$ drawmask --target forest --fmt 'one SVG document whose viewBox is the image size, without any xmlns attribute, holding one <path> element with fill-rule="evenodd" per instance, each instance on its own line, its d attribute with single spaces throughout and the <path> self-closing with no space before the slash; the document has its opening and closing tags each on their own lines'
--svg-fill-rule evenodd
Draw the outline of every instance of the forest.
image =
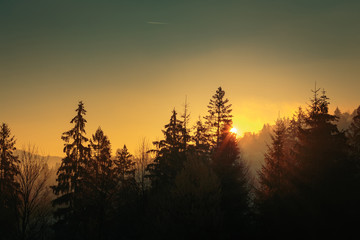
<svg viewBox="0 0 360 240">
<path fill-rule="evenodd" d="M 264 155 L 256 141 L 252 147 L 262 160 L 258 167 L 251 166 L 247 157 L 244 139 L 256 138 L 249 134 L 240 139 L 232 130 L 232 105 L 220 86 L 208 102 L 207 115 L 200 118 L 191 126 L 188 104 L 181 112 L 172 109 L 167 123 L 162 130 L 163 137 L 150 145 L 143 139 L 135 156 L 125 146 L 112 153 L 111 141 L 101 128 L 89 136 L 86 131 L 87 122 L 85 104 L 80 101 L 70 122 L 72 127 L 61 135 L 64 145 L 62 162 L 54 168 L 50 168 L 46 158 L 40 155 L 34 145 L 21 150 L 16 149 L 16 139 L 7 123 L 2 123 L 0 127 L 0 240 L 65 239 L 97 239 L 102 240 L 127 239 L 323 239 L 330 236 L 343 239 L 358 234 L 358 217 L 360 213 L 360 105 L 352 115 L 347 114 L 348 122 L 344 122 L 344 116 L 338 108 L 333 115 L 329 111 L 330 100 L 323 89 L 313 88 L 307 107 L 299 107 L 294 116 L 287 118 L 278 118 L 273 126 L 268 125 L 266 133 L 267 143 Z"/>
</svg>

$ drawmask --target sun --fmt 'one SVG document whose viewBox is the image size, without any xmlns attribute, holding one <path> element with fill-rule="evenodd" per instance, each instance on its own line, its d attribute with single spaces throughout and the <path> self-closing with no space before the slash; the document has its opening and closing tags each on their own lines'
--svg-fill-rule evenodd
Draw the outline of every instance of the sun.
<svg viewBox="0 0 360 240">
<path fill-rule="evenodd" d="M 234 134 L 237 134 L 237 130 L 234 126 L 233 128 L 231 128 L 230 132 Z"/>
</svg>

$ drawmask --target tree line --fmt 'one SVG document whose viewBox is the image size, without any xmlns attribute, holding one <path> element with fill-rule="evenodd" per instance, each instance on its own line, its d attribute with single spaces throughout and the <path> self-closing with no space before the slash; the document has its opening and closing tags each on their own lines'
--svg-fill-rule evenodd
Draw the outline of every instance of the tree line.
<svg viewBox="0 0 360 240">
<path fill-rule="evenodd" d="M 49 170 L 45 159 L 36 154 L 36 150 L 30 147 L 19 156 L 14 155 L 16 141 L 7 124 L 1 124 L 0 132 L 0 239 L 178 239 L 201 238 L 219 239 L 258 238 L 265 237 L 311 239 L 323 238 L 329 234 L 341 236 L 355 231 L 356 225 L 354 217 L 359 216 L 360 182 L 360 106 L 349 128 L 341 131 L 337 126 L 338 117 L 329 113 L 329 100 L 325 92 L 315 88 L 309 104 L 305 110 L 300 107 L 292 118 L 278 119 L 266 151 L 262 167 L 257 173 L 257 180 L 253 181 L 241 153 L 237 136 L 230 131 L 232 127 L 232 107 L 220 86 L 209 101 L 207 115 L 197 120 L 194 126 L 189 126 L 190 113 L 186 103 L 181 115 L 174 109 L 162 131 L 163 139 L 154 142 L 151 150 L 144 141 L 140 147 L 140 154 L 136 161 L 125 145 L 112 154 L 110 140 L 100 127 L 89 139 L 86 135 L 86 112 L 83 102 L 79 101 L 74 118 L 70 121 L 72 128 L 62 134 L 64 157 L 56 173 L 56 183 L 48 187 Z"/>
</svg>

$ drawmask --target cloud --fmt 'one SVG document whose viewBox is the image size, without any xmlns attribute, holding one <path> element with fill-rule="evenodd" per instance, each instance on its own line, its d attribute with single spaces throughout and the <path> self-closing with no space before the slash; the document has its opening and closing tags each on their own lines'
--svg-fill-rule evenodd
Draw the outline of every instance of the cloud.
<svg viewBox="0 0 360 240">
<path fill-rule="evenodd" d="M 169 24 L 168 23 L 156 21 L 149 21 L 146 23 L 150 24 L 161 25 Z"/>
</svg>

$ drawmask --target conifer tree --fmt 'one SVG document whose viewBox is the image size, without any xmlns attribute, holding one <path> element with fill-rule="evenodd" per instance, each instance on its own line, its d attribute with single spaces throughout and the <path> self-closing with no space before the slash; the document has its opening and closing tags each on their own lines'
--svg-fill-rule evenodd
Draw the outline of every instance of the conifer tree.
<svg viewBox="0 0 360 240">
<path fill-rule="evenodd" d="M 133 184 L 135 180 L 135 164 L 132 160 L 133 156 L 129 153 L 127 148 L 125 144 L 122 149 L 118 149 L 116 153 L 116 158 L 114 162 L 115 164 L 115 173 L 116 171 L 118 177 L 121 184 L 125 186 L 129 186 L 129 184 Z"/>
<path fill-rule="evenodd" d="M 183 140 L 183 145 L 182 147 L 185 152 L 188 148 L 188 145 L 190 141 L 191 137 L 190 134 L 190 130 L 188 129 L 188 125 L 190 117 L 190 114 L 188 108 L 187 98 L 186 98 L 184 106 L 184 111 L 182 117 L 181 115 L 183 126 L 182 130 L 183 130 L 182 136 Z"/>
<path fill-rule="evenodd" d="M 231 105 L 228 99 L 225 99 L 225 92 L 220 86 L 216 92 L 216 93 L 210 100 L 208 107 L 208 111 L 209 115 L 205 117 L 207 126 L 210 130 L 212 134 L 212 149 L 211 164 L 214 171 L 217 175 L 220 181 L 222 192 L 221 206 L 224 213 L 224 223 L 225 231 L 227 234 L 226 238 L 233 238 L 239 230 L 236 226 L 241 223 L 243 224 L 243 230 L 245 230 L 248 222 L 249 204 L 247 168 L 244 162 L 240 157 L 240 152 L 238 146 L 238 142 L 236 138 L 236 134 L 230 132 L 232 125 Z"/>
<path fill-rule="evenodd" d="M 93 162 L 95 169 L 96 170 L 98 174 L 104 173 L 105 174 L 110 171 L 111 166 L 112 168 L 111 151 L 111 145 L 109 140 L 100 127 L 96 130 L 95 134 L 92 135 L 92 139 L 90 139 L 90 145 L 91 153 L 95 161 Z"/>
<path fill-rule="evenodd" d="M 346 132 L 349 149 L 349 157 L 352 163 L 354 172 L 353 171 L 354 178 L 351 185 L 347 186 L 353 194 L 351 196 L 353 205 L 351 206 L 353 215 L 357 217 L 360 213 L 360 208 L 359 204 L 360 200 L 360 105 L 356 110 L 353 119 L 347 132 Z M 353 227 L 356 229 L 356 226 Z"/>
<path fill-rule="evenodd" d="M 356 110 L 356 115 L 354 116 L 349 128 L 347 132 L 348 141 L 350 148 L 350 153 L 354 159 L 355 160 L 356 158 L 357 165 L 360 170 L 360 105 Z"/>
<path fill-rule="evenodd" d="M 133 160 L 133 156 L 129 152 L 125 144 L 122 149 L 117 150 L 114 162 L 114 171 L 116 175 L 116 181 L 117 181 L 115 197 L 115 215 L 113 221 L 113 228 L 119 228 L 114 230 L 116 231 L 118 236 L 120 234 L 122 238 L 127 239 L 137 239 L 137 235 L 139 234 L 138 229 L 142 223 L 141 214 L 141 206 L 139 200 L 139 189 L 135 177 L 135 163 Z"/>
<path fill-rule="evenodd" d="M 17 185 L 15 181 L 15 177 L 18 173 L 18 168 L 17 164 L 19 163 L 18 157 L 13 154 L 16 149 L 15 145 L 16 141 L 14 136 L 11 136 L 11 131 L 7 124 L 3 123 L 0 127 L 0 181 L 1 193 L 5 194 L 6 193 L 16 194 Z"/>
<path fill-rule="evenodd" d="M 301 212 L 293 213 L 298 216 L 295 225 L 301 226 L 307 229 L 306 234 L 313 234 L 317 237 L 322 236 L 323 232 L 331 226 L 332 230 L 339 228 L 346 221 L 339 221 L 339 219 L 345 219 L 350 215 L 352 210 L 346 206 L 351 206 L 353 193 L 349 192 L 345 192 L 344 186 L 351 186 L 353 181 L 354 169 L 347 156 L 346 138 L 343 132 L 339 132 L 336 125 L 337 117 L 328 113 L 329 100 L 324 90 L 319 97 L 320 89 L 314 88 L 313 95 L 305 120 L 304 128 L 300 129 L 297 138 L 298 139 L 292 173 L 292 183 L 295 189 L 293 198 L 297 205 L 294 209 L 301 209 Z"/>
<path fill-rule="evenodd" d="M 207 127 L 202 122 L 200 116 L 199 119 L 195 124 L 193 127 L 194 130 L 193 134 L 192 139 L 194 145 L 193 147 L 195 152 L 198 157 L 203 159 L 205 160 L 209 160 L 210 154 L 210 141 Z"/>
<path fill-rule="evenodd" d="M 169 123 L 165 125 L 165 130 L 162 130 L 164 136 L 163 140 L 152 142 L 156 147 L 156 149 L 150 151 L 156 154 L 154 162 L 148 165 L 149 177 L 152 183 L 153 187 L 157 188 L 161 186 L 165 186 L 169 187 L 174 180 L 177 174 L 181 169 L 186 158 L 186 154 L 183 147 L 184 142 L 183 137 L 184 130 L 183 129 L 183 122 L 177 119 L 177 113 L 174 109 Z"/>
<path fill-rule="evenodd" d="M 265 155 L 265 161 L 260 173 L 260 192 L 261 198 L 267 199 L 271 198 L 275 195 L 281 194 L 282 190 L 284 190 L 282 185 L 284 180 L 285 182 L 284 176 L 286 169 L 286 159 L 285 146 L 287 139 L 286 133 L 287 129 L 283 120 L 282 119 L 278 119 L 275 126 L 274 133 L 271 137 L 272 141 L 271 145 L 268 145 L 268 149 Z"/>
<path fill-rule="evenodd" d="M 16 141 L 14 136 L 11 136 L 11 131 L 7 124 L 3 123 L 0 126 L 0 233 L 0 239 L 7 239 L 14 236 L 12 235 L 15 233 L 16 221 L 16 209 L 18 200 L 17 196 L 19 188 L 18 184 L 15 180 L 16 175 L 19 173 L 18 166 L 19 161 L 17 156 L 15 156 L 14 152 L 16 149 L 15 145 Z"/>
<path fill-rule="evenodd" d="M 87 174 L 88 175 L 91 187 L 96 192 L 104 197 L 104 195 L 108 194 L 110 189 L 113 189 L 115 175 L 113 170 L 114 164 L 113 160 L 111 158 L 111 146 L 110 141 L 101 128 L 99 127 L 93 135 L 90 141 L 91 158 L 88 169 Z"/>
<path fill-rule="evenodd" d="M 343 133 L 339 132 L 335 123 L 337 119 L 335 116 L 328 113 L 328 108 L 329 102 L 324 90 L 320 97 L 318 96 L 320 89 L 316 89 L 313 91 L 314 95 L 309 106 L 307 115 L 305 119 L 305 125 L 298 133 L 299 146 L 300 148 L 297 157 L 300 165 L 303 169 L 308 168 L 309 171 L 320 171 L 320 168 L 325 169 L 331 165 L 336 163 L 339 161 L 332 161 L 329 159 L 334 158 L 340 160 L 343 156 L 342 154 L 346 147 L 345 144 L 345 137 Z M 313 173 L 313 177 L 320 175 L 314 172 Z"/>
<path fill-rule="evenodd" d="M 342 113 L 341 112 L 339 108 L 337 106 L 336 109 L 334 111 L 334 115 L 338 118 L 340 118 Z"/>
<path fill-rule="evenodd" d="M 224 220 L 223 227 L 226 234 L 225 238 L 232 239 L 242 231 L 245 236 L 248 229 L 249 218 L 249 189 L 247 172 L 248 172 L 246 164 L 240 156 L 240 152 L 238 146 L 238 141 L 236 138 L 236 134 L 230 132 L 232 125 L 225 125 L 219 140 L 219 146 L 214 151 L 211 163 L 214 171 L 217 175 L 219 179 L 222 192 L 221 204 L 222 210 L 224 213 Z"/>
<path fill-rule="evenodd" d="M 211 132 L 212 141 L 212 145 L 216 147 L 219 145 L 221 135 L 227 125 L 232 125 L 232 117 L 231 113 L 232 111 L 231 106 L 233 105 L 227 103 L 230 101 L 225 97 L 225 92 L 220 86 L 210 100 L 208 107 L 208 115 L 204 117 L 206 121 L 208 127 Z"/>
<path fill-rule="evenodd" d="M 85 197 L 83 196 L 85 184 L 86 171 L 89 166 L 90 152 L 89 147 L 85 144 L 89 141 L 85 136 L 86 133 L 85 128 L 86 120 L 83 116 L 87 113 L 84 108 L 84 104 L 80 101 L 76 110 L 76 116 L 72 119 L 70 123 L 74 124 L 73 128 L 63 133 L 61 138 L 65 141 L 64 148 L 63 150 L 66 156 L 62 160 L 61 164 L 57 172 L 57 185 L 53 186 L 52 187 L 54 194 L 58 196 L 53 202 L 53 205 L 58 207 L 54 215 L 59 219 L 58 223 L 66 225 L 70 224 L 71 219 L 72 223 L 81 224 L 74 216 L 79 216 Z"/>
<path fill-rule="evenodd" d="M 91 158 L 86 178 L 87 178 L 87 197 L 90 201 L 88 203 L 88 208 L 92 210 L 90 213 L 93 220 L 88 232 L 88 236 L 96 237 L 98 239 L 105 239 L 109 231 L 108 226 L 111 219 L 109 215 L 113 210 L 113 205 L 114 197 L 117 192 L 117 184 L 113 161 L 111 158 L 111 145 L 109 140 L 100 127 L 99 127 L 90 140 Z"/>
<path fill-rule="evenodd" d="M 268 145 L 268 149 L 264 156 L 265 160 L 261 170 L 259 173 L 259 181 L 260 185 L 258 189 L 256 189 L 256 205 L 260 213 L 259 225 L 260 223 L 265 231 L 264 235 L 273 235 L 278 237 L 288 229 L 287 224 L 289 217 L 288 215 L 290 211 L 287 206 L 291 200 L 288 196 L 288 193 L 291 189 L 290 180 L 292 179 L 289 177 L 292 161 L 290 161 L 289 152 L 291 152 L 287 148 L 289 145 L 289 132 L 283 119 L 277 119 L 275 127 L 271 136 L 271 145 Z M 298 121 L 292 118 L 293 124 Z"/>
</svg>

